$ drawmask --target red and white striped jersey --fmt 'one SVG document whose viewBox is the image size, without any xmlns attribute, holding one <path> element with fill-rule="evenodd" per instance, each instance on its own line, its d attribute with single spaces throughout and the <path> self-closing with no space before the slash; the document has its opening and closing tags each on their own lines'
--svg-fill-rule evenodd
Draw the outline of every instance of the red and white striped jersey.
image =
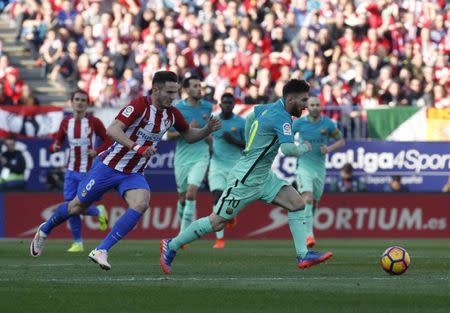
<svg viewBox="0 0 450 313">
<path fill-rule="evenodd" d="M 134 100 L 127 106 L 120 111 L 116 118 L 127 126 L 124 130 L 126 136 L 140 146 L 145 147 L 156 146 L 166 132 L 173 126 L 180 133 L 187 131 L 189 126 L 179 110 L 174 107 L 162 110 L 158 110 L 152 105 L 150 95 L 144 97 L 140 97 Z M 106 151 L 101 156 L 103 163 L 118 171 L 126 173 L 142 173 L 147 165 L 150 159 L 137 154 L 137 152 L 124 146 L 115 141 L 112 146 Z"/>
<path fill-rule="evenodd" d="M 98 118 L 91 116 L 84 117 L 81 119 L 76 119 L 72 116 L 68 116 L 63 119 L 59 130 L 54 141 L 61 147 L 66 137 L 69 145 L 69 152 L 67 162 L 67 169 L 72 171 L 85 173 L 90 169 L 93 159 L 88 155 L 88 151 L 95 148 L 95 143 L 96 135 L 100 137 L 103 142 L 100 146 L 95 149 L 98 154 L 109 146 L 111 145 L 111 139 L 106 134 L 106 130 L 102 122 Z"/>
</svg>

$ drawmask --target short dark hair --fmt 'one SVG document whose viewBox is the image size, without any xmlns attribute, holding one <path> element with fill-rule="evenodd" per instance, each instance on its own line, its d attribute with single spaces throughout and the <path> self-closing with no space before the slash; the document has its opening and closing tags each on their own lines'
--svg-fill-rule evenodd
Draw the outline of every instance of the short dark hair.
<svg viewBox="0 0 450 313">
<path fill-rule="evenodd" d="M 76 94 L 79 93 L 86 95 L 86 96 L 89 102 L 89 97 L 87 92 L 81 89 L 78 89 L 76 90 L 71 93 L 70 100 L 73 101 Z"/>
<path fill-rule="evenodd" d="M 391 177 L 392 181 L 402 182 L 401 181 L 401 176 L 399 175 L 394 175 L 392 176 Z"/>
<path fill-rule="evenodd" d="M 353 173 L 353 167 L 351 163 L 345 163 L 342 168 L 341 170 L 347 173 Z"/>
<path fill-rule="evenodd" d="M 283 94 L 283 98 L 287 97 L 289 94 L 302 93 L 308 93 L 310 89 L 310 85 L 304 80 L 294 79 L 290 79 L 285 85 L 282 92 Z"/>
<path fill-rule="evenodd" d="M 197 76 L 195 75 L 192 75 L 185 77 L 182 82 L 182 88 L 189 88 L 190 84 L 190 81 L 193 80 L 199 80 L 201 79 Z"/>
<path fill-rule="evenodd" d="M 178 83 L 178 75 L 171 71 L 159 71 L 155 73 L 152 80 L 152 84 L 153 86 L 159 84 L 164 84 L 167 82 L 173 82 Z"/>
<path fill-rule="evenodd" d="M 225 98 L 232 98 L 234 101 L 235 99 L 234 95 L 228 92 L 227 92 L 225 93 L 221 96 L 221 101 Z"/>
</svg>

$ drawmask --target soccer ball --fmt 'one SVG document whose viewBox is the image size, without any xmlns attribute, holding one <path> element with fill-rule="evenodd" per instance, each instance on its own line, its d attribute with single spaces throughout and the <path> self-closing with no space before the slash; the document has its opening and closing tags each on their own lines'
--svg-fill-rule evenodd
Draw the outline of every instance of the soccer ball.
<svg viewBox="0 0 450 313">
<path fill-rule="evenodd" d="M 388 273 L 394 275 L 400 275 L 404 273 L 408 268 L 410 264 L 410 257 L 408 253 L 404 248 L 397 246 L 392 246 L 385 250 L 382 255 L 380 262 L 383 269 Z"/>
</svg>

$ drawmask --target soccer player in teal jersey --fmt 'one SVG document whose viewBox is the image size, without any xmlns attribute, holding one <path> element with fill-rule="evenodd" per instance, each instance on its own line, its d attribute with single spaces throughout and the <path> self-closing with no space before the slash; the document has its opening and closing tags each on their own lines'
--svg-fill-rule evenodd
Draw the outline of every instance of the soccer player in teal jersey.
<svg viewBox="0 0 450 313">
<path fill-rule="evenodd" d="M 210 148 L 209 144 L 205 139 L 192 144 L 187 143 L 177 132 L 168 132 L 168 140 L 178 139 L 176 147 L 174 162 L 175 177 L 179 196 L 177 204 L 177 210 L 181 219 L 180 232 L 188 227 L 196 215 L 196 198 L 198 190 L 205 176 L 209 163 L 210 154 L 209 153 Z M 182 88 L 187 92 L 188 97 L 178 102 L 175 106 L 182 114 L 191 127 L 196 128 L 200 128 L 205 126 L 212 113 L 213 104 L 201 98 L 201 87 L 199 77 L 191 76 L 183 80 Z"/>
<path fill-rule="evenodd" d="M 221 112 L 217 117 L 221 122 L 222 128 L 213 134 L 213 146 L 208 178 L 210 189 L 213 195 L 215 205 L 226 187 L 227 177 L 231 170 L 241 156 L 242 151 L 245 147 L 245 120 L 239 116 L 232 113 L 235 105 L 235 97 L 230 93 L 226 93 L 222 95 L 220 104 Z M 216 231 L 216 241 L 213 248 L 220 249 L 225 247 L 224 230 Z M 226 226 L 232 228 L 235 224 L 235 217 Z"/>
<path fill-rule="evenodd" d="M 309 249 L 314 246 L 316 242 L 313 232 L 313 228 L 314 212 L 323 193 L 326 172 L 325 165 L 325 155 L 345 145 L 345 141 L 341 133 L 332 120 L 327 117 L 321 115 L 321 110 L 320 101 L 317 97 L 313 97 L 308 100 L 308 108 L 309 115 L 298 119 L 293 122 L 293 133 L 299 133 L 301 141 L 306 141 L 312 144 L 312 150 L 299 156 L 297 164 L 296 177 L 298 191 L 302 194 L 303 199 L 306 203 L 305 207 L 304 216 L 307 232 L 307 245 Z M 328 146 L 329 138 L 335 139 L 334 143 Z"/>
<path fill-rule="evenodd" d="M 283 88 L 283 97 L 274 103 L 255 107 L 253 112 L 247 117 L 245 135 L 246 133 L 246 147 L 242 156 L 230 172 L 226 188 L 214 208 L 214 212 L 209 216 L 198 219 L 173 239 L 162 239 L 160 249 L 161 254 L 160 263 L 163 273 L 170 274 L 172 263 L 176 255 L 176 251 L 183 245 L 198 239 L 207 234 L 221 230 L 243 207 L 259 199 L 288 209 L 288 219 L 289 227 L 293 237 L 297 258 L 297 266 L 302 269 L 318 264 L 332 257 L 332 252 L 322 253 L 307 250 L 306 241 L 306 230 L 302 220 L 305 204 L 299 193 L 284 180 L 278 178 L 271 170 L 271 166 L 280 147 L 285 155 L 297 157 L 303 153 L 311 150 L 311 145 L 305 141 L 299 145 L 295 144 L 292 129 L 292 115 L 298 117 L 307 104 L 309 88 L 308 83 L 303 80 L 291 79 Z"/>
</svg>

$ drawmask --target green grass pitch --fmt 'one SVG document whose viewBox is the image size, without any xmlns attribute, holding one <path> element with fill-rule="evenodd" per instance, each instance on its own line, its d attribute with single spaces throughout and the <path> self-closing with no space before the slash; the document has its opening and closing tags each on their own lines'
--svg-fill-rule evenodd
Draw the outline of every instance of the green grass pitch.
<svg viewBox="0 0 450 313">
<path fill-rule="evenodd" d="M 65 253 L 70 241 L 49 239 L 42 257 L 34 259 L 29 256 L 29 240 L 0 240 L 0 312 L 55 312 L 62 313 L 107 312 L 306 312 L 376 312 L 385 313 L 416 312 L 427 313 L 450 312 L 450 240 L 320 240 L 318 249 L 334 251 L 334 257 L 326 263 L 304 270 L 297 270 L 292 242 L 278 240 L 228 241 L 226 249 L 220 250 L 211 249 L 212 241 L 202 240 L 191 245 L 187 250 L 179 252 L 172 269 L 172 276 L 162 275 L 159 264 L 159 241 L 121 241 L 109 254 L 112 271 L 103 271 L 86 257 L 89 251 L 98 241 L 85 241 L 85 252 L 80 254 Z M 379 264 L 379 256 L 389 245 L 400 245 L 406 248 L 412 259 L 410 268 L 402 276 L 390 276 L 383 271 Z"/>
</svg>

